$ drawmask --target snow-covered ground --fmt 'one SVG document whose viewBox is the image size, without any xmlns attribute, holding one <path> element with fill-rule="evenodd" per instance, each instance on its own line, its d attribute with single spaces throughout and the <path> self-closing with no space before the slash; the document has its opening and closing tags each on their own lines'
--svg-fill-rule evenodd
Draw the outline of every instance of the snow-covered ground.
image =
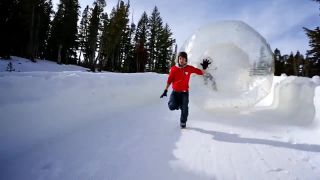
<svg viewBox="0 0 320 180">
<path fill-rule="evenodd" d="M 153 73 L 135 74 L 101 73 L 91 73 L 80 67 L 63 65 L 58 65 L 52 62 L 44 61 L 33 63 L 21 58 L 14 57 L 12 61 L 15 70 L 21 72 L 4 72 L 9 61 L 0 60 L 0 112 L 0 179 L 140 179 L 224 179 L 228 180 L 241 179 L 301 179 L 316 180 L 320 178 L 320 77 L 307 78 L 287 76 L 275 77 L 272 91 L 269 96 L 251 109 L 204 110 L 193 104 L 197 88 L 191 87 L 190 98 L 188 128 L 183 130 L 179 128 L 179 111 L 169 111 L 167 107 L 168 98 L 160 99 L 159 97 L 164 88 L 167 76 Z"/>
</svg>

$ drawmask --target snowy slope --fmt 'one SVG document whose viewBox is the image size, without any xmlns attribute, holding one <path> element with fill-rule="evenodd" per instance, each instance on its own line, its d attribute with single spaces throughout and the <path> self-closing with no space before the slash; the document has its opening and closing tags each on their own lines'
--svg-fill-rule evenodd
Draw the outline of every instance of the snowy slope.
<svg viewBox="0 0 320 180">
<path fill-rule="evenodd" d="M 35 63 L 27 59 L 14 56 L 13 57 L 12 55 L 11 60 L 6 60 L 0 59 L 0 72 L 5 71 L 6 71 L 9 62 L 13 63 L 12 64 L 14 70 L 15 68 L 15 72 L 31 72 L 38 71 L 53 72 L 72 71 L 86 71 L 87 69 L 85 68 L 73 65 L 67 65 L 61 64 L 63 65 L 57 65 L 57 63 L 52 61 L 44 60 L 39 60 Z"/>
<path fill-rule="evenodd" d="M 15 58 L 16 63 L 21 65 L 20 72 L 0 72 L 0 179 L 267 179 L 306 179 L 315 180 L 320 178 L 320 81 L 319 77 L 310 78 L 275 76 L 273 92 L 255 107 L 250 109 L 229 109 L 213 111 L 203 110 L 193 103 L 197 89 L 191 86 L 188 129 L 180 130 L 178 123 L 180 112 L 167 110 L 167 98 L 159 99 L 166 81 L 166 76 L 153 73 L 138 74 L 90 73 L 79 67 L 75 67 L 69 71 L 63 67 L 50 62 L 41 62 L 43 66 L 36 68 L 38 63 L 31 65 L 23 59 Z M 0 68 L 5 69 L 8 64 L 1 61 Z"/>
</svg>

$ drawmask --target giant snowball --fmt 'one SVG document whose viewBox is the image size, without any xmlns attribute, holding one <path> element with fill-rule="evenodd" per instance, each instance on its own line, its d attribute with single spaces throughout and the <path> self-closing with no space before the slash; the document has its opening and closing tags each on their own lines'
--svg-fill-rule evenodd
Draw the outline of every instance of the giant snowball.
<svg viewBox="0 0 320 180">
<path fill-rule="evenodd" d="M 194 32 L 188 40 L 184 44 L 181 50 L 188 52 L 188 63 L 196 67 L 201 68 L 200 64 L 204 59 L 208 59 L 211 63 L 207 69 L 207 73 L 203 76 L 193 76 L 190 85 L 190 94 L 192 94 L 191 102 L 205 109 L 230 108 L 244 108 L 249 107 L 255 104 L 269 93 L 271 88 L 274 70 L 273 54 L 268 43 L 260 34 L 248 25 L 240 21 L 221 21 L 203 27 Z"/>
</svg>

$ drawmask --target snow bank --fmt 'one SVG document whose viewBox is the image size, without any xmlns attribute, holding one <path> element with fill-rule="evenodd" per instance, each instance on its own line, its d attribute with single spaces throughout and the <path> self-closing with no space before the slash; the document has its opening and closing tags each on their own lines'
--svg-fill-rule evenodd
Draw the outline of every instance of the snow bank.
<svg viewBox="0 0 320 180">
<path fill-rule="evenodd" d="M 52 72 L 71 71 L 87 71 L 87 69 L 79 66 L 73 65 L 59 65 L 55 62 L 46 60 L 40 60 L 38 59 L 36 63 L 33 62 L 28 59 L 22 58 L 21 57 L 11 56 L 12 60 L 6 60 L 0 59 L 0 72 L 6 71 L 9 62 L 11 62 L 13 67 L 14 70 L 15 68 L 15 72 L 30 72 L 39 71 Z"/>
<path fill-rule="evenodd" d="M 317 84 L 313 82 L 310 78 L 298 77 L 290 76 L 284 80 L 279 83 L 275 85 L 274 95 L 273 108 L 275 108 L 275 112 L 281 113 L 288 117 L 284 119 L 290 120 L 288 121 L 293 122 L 303 125 L 307 125 L 311 123 L 315 120 L 315 103 L 314 99 L 315 95 L 315 89 Z"/>
</svg>

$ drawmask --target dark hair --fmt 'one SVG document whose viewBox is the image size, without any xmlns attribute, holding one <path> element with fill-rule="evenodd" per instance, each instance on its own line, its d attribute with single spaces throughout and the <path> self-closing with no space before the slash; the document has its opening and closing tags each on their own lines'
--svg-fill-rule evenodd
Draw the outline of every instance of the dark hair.
<svg viewBox="0 0 320 180">
<path fill-rule="evenodd" d="M 181 52 L 179 52 L 178 57 L 178 61 L 179 59 L 180 56 L 186 59 L 186 62 L 188 60 L 187 53 L 183 51 Z"/>
</svg>

